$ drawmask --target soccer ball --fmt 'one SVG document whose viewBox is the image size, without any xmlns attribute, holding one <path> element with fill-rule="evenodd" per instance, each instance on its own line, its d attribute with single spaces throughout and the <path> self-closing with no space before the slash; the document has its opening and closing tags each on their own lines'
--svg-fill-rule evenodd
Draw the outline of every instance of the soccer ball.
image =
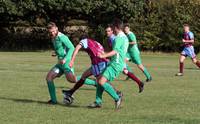
<svg viewBox="0 0 200 124">
<path fill-rule="evenodd" d="M 63 103 L 66 105 L 71 105 L 72 104 L 74 99 L 73 96 L 65 95 L 64 94 Z"/>
</svg>

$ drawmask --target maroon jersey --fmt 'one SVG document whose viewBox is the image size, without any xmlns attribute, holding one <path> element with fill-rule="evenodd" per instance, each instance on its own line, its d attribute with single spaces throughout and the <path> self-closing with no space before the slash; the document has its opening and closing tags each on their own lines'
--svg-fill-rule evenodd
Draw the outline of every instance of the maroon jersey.
<svg viewBox="0 0 200 124">
<path fill-rule="evenodd" d="M 99 53 L 103 53 L 104 51 L 104 49 L 102 45 L 96 41 L 91 39 L 84 39 L 80 41 L 80 44 L 88 54 L 90 56 L 91 62 L 94 66 L 95 65 L 101 62 L 107 62 L 110 60 L 103 58 L 99 58 L 98 55 Z"/>
<path fill-rule="evenodd" d="M 194 34 L 191 32 L 184 32 L 183 37 L 184 40 L 190 40 L 194 39 Z M 185 46 L 189 46 L 193 45 L 193 43 L 184 43 Z"/>
</svg>

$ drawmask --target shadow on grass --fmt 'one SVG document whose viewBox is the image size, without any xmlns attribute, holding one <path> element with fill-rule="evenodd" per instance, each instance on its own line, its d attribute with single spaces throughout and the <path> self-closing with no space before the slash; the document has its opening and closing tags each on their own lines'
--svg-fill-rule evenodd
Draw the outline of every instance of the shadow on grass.
<svg viewBox="0 0 200 124">
<path fill-rule="evenodd" d="M 85 91 L 83 90 L 88 91 L 93 91 L 97 89 L 93 86 L 90 87 L 92 88 L 83 88 L 83 87 L 77 90 L 82 90 Z M 73 87 L 69 87 L 65 86 L 67 87 L 63 86 L 56 86 L 56 88 L 61 89 L 67 89 L 68 90 L 72 88 Z"/>
<path fill-rule="evenodd" d="M 0 95 L 0 99 L 5 100 L 17 102 L 22 103 L 35 103 L 51 106 L 57 106 L 57 105 L 65 107 L 74 108 L 86 108 L 86 106 L 71 105 L 67 105 L 60 103 L 58 103 L 55 105 L 50 104 L 44 101 L 33 100 L 29 99 L 25 99 L 11 98 L 1 97 Z"/>
<path fill-rule="evenodd" d="M 199 68 L 195 68 L 194 66 L 194 68 L 190 67 L 184 69 L 191 70 L 199 70 L 200 72 L 200 69 Z"/>
</svg>

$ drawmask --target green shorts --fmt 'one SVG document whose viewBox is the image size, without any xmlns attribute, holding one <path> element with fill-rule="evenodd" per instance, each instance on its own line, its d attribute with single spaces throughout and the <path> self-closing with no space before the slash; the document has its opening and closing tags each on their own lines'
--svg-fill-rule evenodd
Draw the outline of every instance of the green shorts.
<svg viewBox="0 0 200 124">
<path fill-rule="evenodd" d="M 61 65 L 63 64 L 56 64 L 51 70 L 58 74 L 59 78 L 62 74 L 73 73 L 74 75 L 74 68 L 70 68 L 69 65 L 69 63 L 64 63 L 66 64 Z"/>
<path fill-rule="evenodd" d="M 116 68 L 118 66 L 114 66 L 112 65 L 108 65 L 107 67 L 102 74 L 103 78 L 104 76 L 108 81 L 112 81 L 117 77 L 118 77 L 121 72 L 122 72 L 124 67 L 122 67 L 124 66 L 120 67 L 118 65 L 119 68 Z"/>
<path fill-rule="evenodd" d="M 127 52 L 126 56 L 129 60 L 138 65 L 142 64 L 141 57 L 140 58 L 140 53 Z"/>
</svg>

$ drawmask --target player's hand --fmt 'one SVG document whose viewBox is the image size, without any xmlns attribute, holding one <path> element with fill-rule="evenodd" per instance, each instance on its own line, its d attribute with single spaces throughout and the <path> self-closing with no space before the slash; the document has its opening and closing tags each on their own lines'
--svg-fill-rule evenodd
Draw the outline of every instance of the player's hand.
<svg viewBox="0 0 200 124">
<path fill-rule="evenodd" d="M 54 57 L 56 57 L 57 56 L 55 52 L 56 51 L 53 51 L 51 56 Z"/>
<path fill-rule="evenodd" d="M 73 66 L 74 62 L 72 61 L 70 61 L 69 66 L 71 69 Z"/>
<path fill-rule="evenodd" d="M 140 41 L 141 46 L 142 45 L 146 43 L 144 41 Z"/>
<path fill-rule="evenodd" d="M 63 65 L 64 63 L 65 65 L 66 61 L 67 60 L 63 59 L 62 60 L 61 59 L 59 63 Z"/>
<path fill-rule="evenodd" d="M 184 40 L 183 38 L 182 42 L 186 42 L 185 38 Z"/>
<path fill-rule="evenodd" d="M 100 58 L 104 58 L 104 55 L 103 57 L 104 53 L 105 52 L 99 52 L 97 56 Z"/>
<path fill-rule="evenodd" d="M 103 53 L 99 53 L 101 54 L 98 54 L 99 59 L 100 58 L 104 58 L 104 54 Z"/>
</svg>

